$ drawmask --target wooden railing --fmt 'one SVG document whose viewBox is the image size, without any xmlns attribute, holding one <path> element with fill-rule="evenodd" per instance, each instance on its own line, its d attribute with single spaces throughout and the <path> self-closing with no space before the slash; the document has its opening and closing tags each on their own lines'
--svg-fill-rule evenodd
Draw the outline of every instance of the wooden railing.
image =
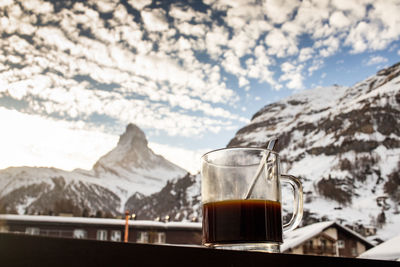
<svg viewBox="0 0 400 267">
<path fill-rule="evenodd" d="M 323 246 L 320 245 L 316 246 L 303 246 L 303 254 L 312 255 L 332 255 L 332 256 L 336 255 L 336 247 L 334 246 Z"/>
</svg>

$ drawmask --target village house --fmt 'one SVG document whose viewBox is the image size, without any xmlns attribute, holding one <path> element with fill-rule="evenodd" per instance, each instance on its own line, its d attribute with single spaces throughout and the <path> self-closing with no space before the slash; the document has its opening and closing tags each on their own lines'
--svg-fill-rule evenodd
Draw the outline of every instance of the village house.
<svg viewBox="0 0 400 267">
<path fill-rule="evenodd" d="M 125 220 L 121 219 L 92 218 L 88 217 L 65 217 L 59 216 L 25 215 L 0 214 L 0 232 L 12 232 L 46 236 L 85 239 L 90 239 L 119 242 L 124 241 L 125 229 Z M 128 242 L 139 243 L 176 244 L 197 245 L 201 245 L 201 223 L 195 222 L 170 222 L 143 220 L 128 220 Z"/>
<path fill-rule="evenodd" d="M 296 229 L 291 232 L 285 233 L 284 238 L 284 242 L 281 247 L 281 251 L 284 253 L 303 254 L 314 255 L 350 257 L 356 257 L 374 246 L 372 243 L 356 232 L 333 221 L 329 221 L 316 223 L 300 228 Z"/>
<path fill-rule="evenodd" d="M 0 232 L 13 232 L 37 235 L 71 238 L 102 240 L 106 241 L 123 242 L 125 233 L 125 220 L 121 219 L 113 219 L 82 217 L 68 217 L 56 216 L 0 214 Z M 281 246 L 281 252 L 286 253 L 316 255 L 331 256 L 356 257 L 367 250 L 373 247 L 373 244 L 356 232 L 336 222 L 330 221 L 317 223 L 300 228 L 285 234 L 284 238 L 284 242 Z M 200 222 L 170 222 L 143 220 L 128 220 L 128 242 L 139 243 L 173 244 L 190 245 L 201 245 L 202 226 Z"/>
</svg>

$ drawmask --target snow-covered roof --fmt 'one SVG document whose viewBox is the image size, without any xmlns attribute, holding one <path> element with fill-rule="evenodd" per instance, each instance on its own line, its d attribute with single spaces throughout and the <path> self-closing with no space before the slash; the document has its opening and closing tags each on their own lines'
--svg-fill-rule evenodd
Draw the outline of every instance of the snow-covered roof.
<svg viewBox="0 0 400 267">
<path fill-rule="evenodd" d="M 397 236 L 382 243 L 373 248 L 368 250 L 360 255 L 359 258 L 373 259 L 386 260 L 400 260 L 400 235 L 397 235 Z"/>
<path fill-rule="evenodd" d="M 370 241 L 360 234 L 356 232 L 351 229 L 344 226 L 340 224 L 335 222 L 335 226 L 336 225 L 349 233 L 350 233 L 355 236 L 358 237 L 359 240 L 363 241 L 363 242 L 371 247 L 373 247 L 376 245 Z"/>
<path fill-rule="evenodd" d="M 304 227 L 298 228 L 290 232 L 284 234 L 284 241 L 282 245 L 281 246 L 281 251 L 285 251 L 291 248 L 293 248 L 299 245 L 309 239 L 310 239 L 323 231 L 327 228 L 333 225 L 335 223 L 332 221 L 327 221 L 329 222 L 325 222 L 315 223 Z"/>
<path fill-rule="evenodd" d="M 43 222 L 62 223 L 85 224 L 110 225 L 125 225 L 125 220 L 123 219 L 93 218 L 89 217 L 68 217 L 56 216 L 34 215 L 24 215 L 4 214 L 0 214 L 0 221 L 20 221 Z M 197 222 L 165 222 L 146 220 L 129 220 L 129 226 L 136 226 L 161 228 L 165 229 L 172 228 L 180 228 L 201 230 L 201 223 Z"/>
<path fill-rule="evenodd" d="M 281 251 L 286 251 L 291 248 L 295 248 L 297 246 L 319 234 L 328 228 L 334 226 L 336 226 L 351 234 L 355 236 L 362 241 L 372 247 L 374 245 L 359 234 L 352 230 L 339 224 L 334 221 L 328 221 L 316 223 L 300 228 L 294 230 L 290 232 L 284 234 L 284 242 L 281 246 Z"/>
</svg>

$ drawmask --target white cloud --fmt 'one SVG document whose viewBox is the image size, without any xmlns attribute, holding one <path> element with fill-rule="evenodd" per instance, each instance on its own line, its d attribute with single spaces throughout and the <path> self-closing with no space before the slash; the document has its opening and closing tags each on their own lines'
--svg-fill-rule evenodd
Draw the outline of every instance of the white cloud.
<svg viewBox="0 0 400 267">
<path fill-rule="evenodd" d="M 164 130 L 170 135 L 176 135 L 189 136 L 193 134 L 201 135 L 210 130 L 216 131 L 215 125 L 225 125 L 230 121 L 223 123 L 216 118 L 223 118 L 231 120 L 248 121 L 244 118 L 242 118 L 220 107 L 214 107 L 209 103 L 179 93 L 178 91 L 170 93 L 162 90 L 148 90 L 152 88 L 145 87 L 143 92 L 151 98 L 157 100 L 167 101 L 169 105 L 164 106 L 144 100 L 132 99 L 125 99 L 123 95 L 118 92 L 107 92 L 99 90 L 87 89 L 87 82 L 73 83 L 66 81 L 61 77 L 54 75 L 30 75 L 29 79 L 14 82 L 6 85 L 8 94 L 15 99 L 32 99 L 31 108 L 36 112 L 41 112 L 45 111 L 47 114 L 58 113 L 74 118 L 80 117 L 83 119 L 88 118 L 93 114 L 104 114 L 114 119 L 122 125 L 133 122 L 142 127 Z M 175 106 L 191 111 L 201 111 L 205 116 L 214 117 L 203 121 L 201 117 L 194 117 L 186 114 L 182 114 L 178 111 L 171 111 Z M 207 92 L 209 95 L 204 97 L 218 102 L 220 88 L 215 88 Z M 54 82 L 60 83 L 60 87 L 54 88 L 48 85 Z M 39 103 L 34 99 L 40 99 Z M 35 89 L 28 90 L 30 87 Z"/>
<path fill-rule="evenodd" d="M 281 66 L 281 69 L 283 73 L 280 77 L 279 81 L 288 81 L 286 84 L 287 88 L 292 89 L 297 89 L 295 90 L 303 89 L 303 81 L 304 79 L 301 73 L 302 69 L 303 69 L 303 65 L 300 65 L 296 66 L 288 62 L 284 62 Z"/>
<path fill-rule="evenodd" d="M 343 13 L 344 12 L 338 11 L 336 11 L 330 16 L 329 21 L 330 25 L 331 25 L 337 28 L 343 28 L 349 26 L 351 22 L 350 21 Z"/>
<path fill-rule="evenodd" d="M 221 46 L 227 45 L 229 33 L 228 32 L 224 27 L 216 26 L 211 29 L 213 30 L 207 32 L 205 38 L 207 51 L 213 59 L 218 59 L 221 54 L 222 54 L 222 50 Z"/>
<path fill-rule="evenodd" d="M 332 4 L 334 8 L 340 10 L 345 11 L 350 13 L 352 17 L 354 17 L 357 19 L 361 19 L 365 17 L 367 5 L 369 4 L 373 4 L 377 3 L 375 1 L 367 0 L 352 1 L 342 0 L 332 0 Z"/>
<path fill-rule="evenodd" d="M 315 38 L 320 38 L 325 36 L 325 30 L 323 25 L 323 21 L 329 19 L 329 12 L 328 3 L 325 1 L 304 1 L 298 8 L 296 17 L 295 17 L 293 22 L 299 26 L 301 30 L 298 34 L 306 33 L 309 34 Z"/>
<path fill-rule="evenodd" d="M 238 32 L 240 33 L 234 35 L 228 42 L 228 47 L 232 48 L 227 52 L 234 51 L 234 54 L 238 56 L 239 58 L 245 55 L 250 53 L 251 49 L 256 45 L 256 42 L 254 38 L 249 37 L 247 33 L 243 31 Z"/>
<path fill-rule="evenodd" d="M 299 1 L 293 0 L 265 0 L 263 9 L 264 7 L 265 12 L 272 23 L 280 24 L 288 20 L 294 11 L 299 5 Z"/>
<path fill-rule="evenodd" d="M 245 73 L 245 70 L 242 69 L 240 64 L 240 60 L 238 56 L 236 56 L 232 51 L 228 51 L 224 53 L 222 64 L 225 70 L 237 76 Z"/>
<path fill-rule="evenodd" d="M 241 76 L 239 78 L 238 85 L 239 83 L 239 87 L 244 87 L 248 85 L 249 85 L 250 82 L 245 77 Z"/>
<path fill-rule="evenodd" d="M 208 149 L 190 150 L 183 148 L 178 147 L 174 147 L 169 145 L 154 143 L 150 142 L 149 147 L 156 153 L 161 155 L 166 158 L 166 159 L 183 168 L 194 174 L 198 173 L 200 171 L 201 161 L 201 156 L 207 152 L 213 149 Z"/>
<path fill-rule="evenodd" d="M 0 7 L 3 8 L 12 4 L 13 4 L 13 0 L 4 0 L 0 2 Z"/>
<path fill-rule="evenodd" d="M 308 76 L 310 76 L 314 73 L 313 72 L 319 69 L 323 66 L 324 63 L 323 60 L 319 59 L 314 59 L 312 62 L 311 66 L 308 69 Z"/>
<path fill-rule="evenodd" d="M 38 29 L 37 28 L 35 35 L 35 39 L 39 42 L 38 38 L 39 39 L 46 40 L 46 44 L 52 46 L 53 46 L 59 50 L 62 51 L 69 49 L 71 50 L 75 50 L 75 44 L 69 40 L 65 36 L 59 28 L 51 27 L 43 27 Z"/>
<path fill-rule="evenodd" d="M 255 1 L 229 1 L 225 2 L 229 5 L 229 9 L 227 11 L 226 21 L 228 25 L 236 29 L 239 29 L 247 24 L 253 20 L 263 19 L 263 15 L 264 15 L 263 11 Z"/>
<path fill-rule="evenodd" d="M 389 43 L 397 39 L 400 34 L 400 30 L 398 26 L 400 22 L 399 14 L 400 12 L 400 3 L 397 1 L 375 1 L 372 10 L 368 14 L 369 19 L 371 20 L 371 24 L 376 25 L 379 29 L 379 38 L 369 38 L 371 45 L 372 49 L 376 50 L 386 48 Z"/>
<path fill-rule="evenodd" d="M 247 73 L 248 77 L 257 79 L 260 81 L 265 82 L 271 85 L 272 89 L 277 90 L 281 89 L 281 85 L 276 82 L 274 78 L 274 73 L 269 68 L 275 63 L 273 59 L 267 55 L 265 47 L 259 44 L 254 50 L 254 58 L 250 58 L 246 61 Z"/>
<path fill-rule="evenodd" d="M 348 35 L 345 40 L 345 44 L 352 46 L 352 53 L 360 53 L 369 50 L 380 50 L 386 48 L 390 43 L 398 38 L 400 34 L 400 30 L 398 26 L 400 20 L 398 15 L 400 11 L 400 5 L 392 1 L 378 1 L 372 3 L 372 8 L 369 9 L 367 20 L 361 20 L 354 22 Z M 365 10 L 366 3 L 362 3 L 362 7 L 357 10 Z M 353 7 L 352 11 L 356 10 Z M 347 2 L 353 2 L 352 0 Z M 362 13 L 357 15 L 363 15 Z"/>
<path fill-rule="evenodd" d="M 387 58 L 380 56 L 371 56 L 367 62 L 365 63 L 367 66 L 374 65 L 382 63 L 386 63 L 388 60 Z"/>
<path fill-rule="evenodd" d="M 304 48 L 303 47 L 300 51 L 299 56 L 299 61 L 302 62 L 306 61 L 311 58 L 314 52 L 312 48 L 308 47 Z"/>
<path fill-rule="evenodd" d="M 170 8 L 169 13 L 169 15 L 176 19 L 180 23 L 185 21 L 188 22 L 192 20 L 196 22 L 203 22 L 208 21 L 211 19 L 205 13 L 196 11 L 191 8 L 191 7 L 187 6 L 183 7 L 183 6 L 173 4 Z"/>
<path fill-rule="evenodd" d="M 71 170 L 76 168 L 91 169 L 98 158 L 106 153 L 116 145 L 118 138 L 117 136 L 102 133 L 100 129 L 86 129 L 79 123 L 75 123 L 64 121 L 57 121 L 35 115 L 30 115 L 7 109 L 0 107 L 0 117 L 3 129 L 7 129 L 7 131 L 0 131 L 0 145 L 1 149 L 0 158 L 0 168 L 5 168 L 11 166 L 32 166 L 55 167 L 67 170 Z"/>
<path fill-rule="evenodd" d="M 314 43 L 314 47 L 316 48 L 320 48 L 319 53 L 321 56 L 322 57 L 328 57 L 336 53 L 340 46 L 340 42 L 339 39 L 334 36 L 330 36 L 329 38 L 322 40 L 317 41 Z"/>
<path fill-rule="evenodd" d="M 147 29 L 147 30 L 156 32 L 169 30 L 168 29 L 168 23 L 166 17 L 165 11 L 162 9 L 154 9 L 150 10 L 142 10 L 141 13 L 144 23 Z"/>
<path fill-rule="evenodd" d="M 143 127 L 166 131 L 171 135 L 189 136 L 217 132 L 223 127 L 232 127 L 235 121 L 247 121 L 231 109 L 239 100 L 240 95 L 229 87 L 230 83 L 227 77 L 231 74 L 237 77 L 239 86 L 247 91 L 250 87 L 249 80 L 268 84 L 278 91 L 284 83 L 291 90 L 303 87 L 304 74 L 310 75 L 323 66 L 323 58 L 338 54 L 344 44 L 354 53 L 382 49 L 400 36 L 399 5 L 391 1 L 346 1 L 342 0 L 322 1 L 266 1 L 260 9 L 259 1 L 214 1 L 205 13 L 183 5 L 171 5 L 168 15 L 174 19 L 168 22 L 166 12 L 161 8 L 150 10 L 151 1 L 128 1 L 132 6 L 141 11 L 143 23 L 138 21 L 122 5 L 111 2 L 91 2 L 102 11 L 114 11 L 113 17 L 107 21 L 111 27 L 106 28 L 99 12 L 87 5 L 76 3 L 71 10 L 64 9 L 55 15 L 51 10 L 53 5 L 36 0 L 24 2 L 19 5 L 4 1 L 0 4 L 9 16 L 0 18 L 0 31 L 13 35 L 0 41 L 2 49 L 8 52 L 0 55 L 0 80 L 2 84 L 0 91 L 9 93 L 14 99 L 27 101 L 30 111 L 88 120 L 91 115 L 98 113 L 109 117 L 121 125 L 132 121 Z M 44 23 L 51 21 L 60 23 L 60 28 L 47 26 L 35 27 L 37 16 L 24 14 L 21 7 L 36 13 L 40 13 Z M 224 11 L 219 24 L 211 20 L 212 8 Z M 277 62 L 282 61 L 290 64 L 282 64 L 283 76 L 276 77 Z M 5 62 L 28 65 L 21 68 L 6 69 Z M 32 35 L 33 46 L 14 32 Z M 94 85 L 87 81 L 74 81 L 77 75 L 97 81 Z M 78 24 L 88 33 L 96 38 L 88 38 L 79 31 Z M 303 48 L 303 38 L 315 44 Z"/>
<path fill-rule="evenodd" d="M 297 53 L 298 53 L 297 42 L 298 41 L 294 38 L 289 36 L 285 36 L 283 32 L 277 29 L 272 29 L 265 38 L 265 44 L 267 45 L 268 49 L 268 54 L 270 55 L 274 55 L 278 57 L 285 57 L 293 55 Z"/>
<path fill-rule="evenodd" d="M 366 22 L 360 22 L 357 26 L 352 28 L 350 32 L 345 41 L 345 44 L 352 46 L 352 52 L 355 53 L 360 53 L 365 51 L 368 47 L 366 39 L 366 37 L 368 34 L 369 28 Z"/>
<path fill-rule="evenodd" d="M 29 1 L 22 1 L 21 4 L 23 5 L 24 9 L 39 13 L 43 13 L 41 14 L 53 12 L 53 6 L 52 4 L 47 2 L 43 2 L 39 0 L 31 0 Z"/>
<path fill-rule="evenodd" d="M 291 38 L 296 38 L 296 36 L 300 35 L 300 34 L 303 30 L 299 24 L 294 21 L 288 21 L 283 24 L 282 24 L 281 28 L 282 32 L 286 33 L 289 36 L 291 36 Z"/>
<path fill-rule="evenodd" d="M 96 3 L 96 5 L 100 12 L 112 12 L 115 8 L 117 4 L 117 2 L 116 1 L 102 0 L 97 0 Z"/>
<path fill-rule="evenodd" d="M 295 66 L 288 62 L 284 62 L 281 66 L 281 70 L 284 72 L 289 72 L 295 70 Z"/>
<path fill-rule="evenodd" d="M 142 9 L 146 6 L 151 4 L 152 2 L 152 0 L 128 0 L 128 3 L 132 6 L 138 10 L 141 10 Z"/>
<path fill-rule="evenodd" d="M 200 97 L 203 101 L 220 102 L 235 102 L 237 97 L 233 91 L 226 89 L 224 84 L 216 80 L 205 82 L 207 76 L 203 74 L 207 69 L 204 64 L 198 63 L 191 52 L 182 53 L 189 50 L 187 39 L 180 39 L 178 48 L 180 49 L 178 55 L 182 57 L 187 66 L 183 67 L 170 57 L 166 57 L 164 53 L 168 53 L 168 47 L 175 47 L 165 41 L 160 43 L 160 54 L 147 55 L 152 45 L 149 41 L 143 41 L 137 26 L 130 21 L 128 16 L 127 21 L 123 21 L 124 15 L 121 8 L 117 8 L 121 14 L 117 17 L 123 23 L 128 23 L 132 31 L 128 32 L 126 27 L 121 28 L 121 37 L 135 38 L 128 42 L 136 47 L 139 53 L 136 57 L 128 50 L 116 44 L 109 46 L 97 41 L 83 37 L 73 36 L 75 43 L 69 41 L 59 29 L 48 27 L 41 28 L 34 37 L 38 44 L 51 44 L 54 51 L 49 51 L 49 58 L 56 56 L 61 64 L 48 65 L 55 60 L 37 57 L 42 62 L 30 62 L 40 66 L 38 70 L 48 68 L 56 68 L 61 72 L 71 77 L 77 74 L 84 75 L 90 75 L 93 79 L 107 84 L 112 83 L 121 84 L 121 91 L 136 92 L 154 97 L 153 90 L 149 90 L 150 81 L 171 83 L 171 90 L 189 86 L 193 91 L 185 91 L 193 97 Z M 24 40 L 15 36 L 10 38 L 9 46 L 28 54 L 35 49 Z M 89 16 L 93 21 L 88 24 L 98 27 L 98 16 L 94 14 Z M 61 53 L 55 54 L 56 50 L 60 52 L 68 49 L 73 57 Z M 71 33 L 72 24 L 66 24 L 64 30 Z M 66 79 L 62 79 L 57 81 L 61 85 L 71 83 Z M 110 36 L 108 42 L 116 43 L 116 39 Z M 158 85 L 151 85 L 152 89 Z M 31 73 L 25 77 L 33 76 Z M 135 81 L 140 80 L 140 85 Z M 79 5 L 75 5 L 79 10 Z M 210 93 L 212 87 L 212 94 Z"/>
<path fill-rule="evenodd" d="M 195 36 L 200 37 L 204 36 L 207 31 L 207 27 L 205 25 L 197 24 L 193 24 L 186 22 L 182 22 L 184 23 L 175 23 L 175 27 L 179 30 L 180 33 L 187 35 L 191 35 Z M 196 40 L 196 42 L 200 42 L 198 41 Z"/>
<path fill-rule="evenodd" d="M 400 57 L 400 50 L 398 50 L 397 53 Z"/>
</svg>

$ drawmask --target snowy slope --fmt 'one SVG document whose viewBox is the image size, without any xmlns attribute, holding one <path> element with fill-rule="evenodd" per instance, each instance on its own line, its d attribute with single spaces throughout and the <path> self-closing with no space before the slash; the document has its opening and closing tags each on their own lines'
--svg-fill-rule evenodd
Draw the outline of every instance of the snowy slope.
<svg viewBox="0 0 400 267">
<path fill-rule="evenodd" d="M 395 260 L 400 261 L 400 235 L 398 235 L 377 246 L 363 253 L 358 257 L 360 258 L 372 259 L 387 260 Z"/>
<path fill-rule="evenodd" d="M 278 149 L 282 158 L 283 171 L 301 177 L 304 188 L 306 216 L 304 223 L 310 223 L 321 219 L 340 220 L 350 225 L 378 227 L 379 238 L 386 239 L 396 233 L 400 233 L 400 213 L 399 209 L 400 197 L 400 116 L 400 63 L 380 71 L 375 75 L 351 87 L 336 86 L 307 90 L 275 103 L 266 106 L 254 115 L 250 123 L 239 131 L 227 146 L 248 146 L 265 147 L 268 140 L 275 136 L 279 138 Z"/>
<path fill-rule="evenodd" d="M 200 175 L 192 175 L 188 174 L 181 178 L 168 181 L 167 183 L 160 191 L 149 196 L 134 195 L 126 202 L 125 209 L 132 211 L 136 214 L 137 219 L 143 220 L 159 218 L 164 218 L 167 216 L 174 221 L 199 221 L 201 218 L 201 209 L 200 182 Z"/>
<path fill-rule="evenodd" d="M 144 133 L 135 125 L 129 124 L 125 132 L 120 138 L 117 147 L 99 159 L 92 170 L 82 170 L 78 169 L 70 172 L 52 168 L 14 167 L 0 170 L 0 208 L 3 212 L 34 213 L 49 213 L 54 211 L 55 205 L 59 205 L 61 209 L 69 209 L 78 215 L 86 209 L 90 212 L 102 211 L 104 213 L 116 214 L 122 211 L 128 198 L 138 192 L 144 195 L 148 195 L 160 191 L 169 180 L 185 176 L 188 172 L 152 152 L 148 147 Z"/>
</svg>

